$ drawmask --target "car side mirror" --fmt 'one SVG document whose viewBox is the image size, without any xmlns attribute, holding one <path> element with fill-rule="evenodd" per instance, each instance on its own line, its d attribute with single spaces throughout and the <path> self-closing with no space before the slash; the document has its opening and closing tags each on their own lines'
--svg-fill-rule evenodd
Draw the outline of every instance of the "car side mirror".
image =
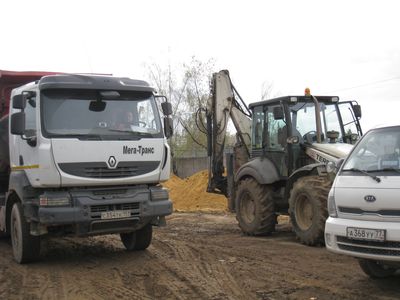
<svg viewBox="0 0 400 300">
<path fill-rule="evenodd" d="M 172 137 L 173 133 L 173 119 L 170 117 L 165 117 L 164 120 L 164 132 L 167 139 L 171 137 Z"/>
<path fill-rule="evenodd" d="M 358 105 L 353 105 L 354 116 L 358 119 L 360 119 L 362 115 L 361 106 L 357 104 Z"/>
<path fill-rule="evenodd" d="M 25 113 L 23 112 L 19 112 L 11 115 L 11 129 L 10 127 L 11 134 L 16 135 L 24 135 L 25 131 Z"/>
</svg>

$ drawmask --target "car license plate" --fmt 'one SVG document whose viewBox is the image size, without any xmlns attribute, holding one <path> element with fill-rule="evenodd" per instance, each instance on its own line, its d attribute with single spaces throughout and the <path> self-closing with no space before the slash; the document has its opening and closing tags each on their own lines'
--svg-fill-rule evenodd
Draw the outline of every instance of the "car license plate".
<svg viewBox="0 0 400 300">
<path fill-rule="evenodd" d="M 101 219 L 112 219 L 127 218 L 131 216 L 131 211 L 129 210 L 115 210 L 117 211 L 112 211 L 102 212 L 101 215 Z"/>
<path fill-rule="evenodd" d="M 385 241 L 386 234 L 386 230 L 380 229 L 370 229 L 364 228 L 348 227 L 347 230 L 347 238 L 354 239 L 362 240 L 377 241 L 381 241 L 381 242 Z"/>
</svg>

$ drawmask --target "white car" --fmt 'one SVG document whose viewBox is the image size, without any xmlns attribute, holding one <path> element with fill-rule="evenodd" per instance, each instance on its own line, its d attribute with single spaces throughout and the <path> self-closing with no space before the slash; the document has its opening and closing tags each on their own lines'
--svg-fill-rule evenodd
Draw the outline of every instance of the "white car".
<svg viewBox="0 0 400 300">
<path fill-rule="evenodd" d="M 327 249 L 333 252 L 357 257 L 362 270 L 372 278 L 381 278 L 393 275 L 400 267 L 400 125 L 375 128 L 367 132 L 357 144 L 347 158 L 341 165 L 332 187 L 328 197 L 328 207 L 329 217 L 326 222 L 325 229 L 325 241 Z"/>
</svg>

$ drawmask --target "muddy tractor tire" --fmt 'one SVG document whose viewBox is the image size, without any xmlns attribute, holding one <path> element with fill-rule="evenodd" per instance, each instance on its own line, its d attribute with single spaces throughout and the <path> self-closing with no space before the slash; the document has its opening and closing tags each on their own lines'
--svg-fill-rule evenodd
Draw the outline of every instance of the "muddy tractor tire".
<svg viewBox="0 0 400 300">
<path fill-rule="evenodd" d="M 151 224 L 147 224 L 147 225 L 140 229 L 134 232 L 125 233 L 121 233 L 120 236 L 122 242 L 125 247 L 128 251 L 139 251 L 147 249 L 151 243 L 152 237 L 152 226 Z"/>
<path fill-rule="evenodd" d="M 239 182 L 236 194 L 236 218 L 243 233 L 250 235 L 265 235 L 274 231 L 277 218 L 274 209 L 274 204 L 272 194 L 272 188 L 265 185 L 260 185 L 254 178 L 247 178 Z"/>
<path fill-rule="evenodd" d="M 379 262 L 373 260 L 363 259 L 359 259 L 359 264 L 361 268 L 364 272 L 365 274 L 374 279 L 377 279 L 389 277 L 393 275 L 397 270 L 396 268 L 392 268 L 379 263 Z"/>
<path fill-rule="evenodd" d="M 328 179 L 321 176 L 306 176 L 297 180 L 294 184 L 289 196 L 289 212 L 293 229 L 297 237 L 301 243 L 312 246 L 324 244 L 324 232 L 325 222 L 328 216 L 327 207 L 327 198 L 331 186 L 331 182 Z"/>
<path fill-rule="evenodd" d="M 22 205 L 18 202 L 13 204 L 11 212 L 10 227 L 10 231 L 12 247 L 14 258 L 18 263 L 22 264 L 35 261 L 39 259 L 40 253 L 40 236 L 32 236 L 30 233 L 30 225 L 25 219 L 23 215 Z"/>
</svg>

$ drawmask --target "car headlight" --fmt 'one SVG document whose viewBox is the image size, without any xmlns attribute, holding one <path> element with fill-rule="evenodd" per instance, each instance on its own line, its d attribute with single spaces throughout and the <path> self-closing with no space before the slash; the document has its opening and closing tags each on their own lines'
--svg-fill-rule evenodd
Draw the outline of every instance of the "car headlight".
<svg viewBox="0 0 400 300">
<path fill-rule="evenodd" d="M 335 201 L 334 194 L 334 189 L 332 188 L 329 193 L 328 198 L 327 205 L 328 203 L 328 210 L 329 216 L 334 218 L 338 217 Z"/>
</svg>

